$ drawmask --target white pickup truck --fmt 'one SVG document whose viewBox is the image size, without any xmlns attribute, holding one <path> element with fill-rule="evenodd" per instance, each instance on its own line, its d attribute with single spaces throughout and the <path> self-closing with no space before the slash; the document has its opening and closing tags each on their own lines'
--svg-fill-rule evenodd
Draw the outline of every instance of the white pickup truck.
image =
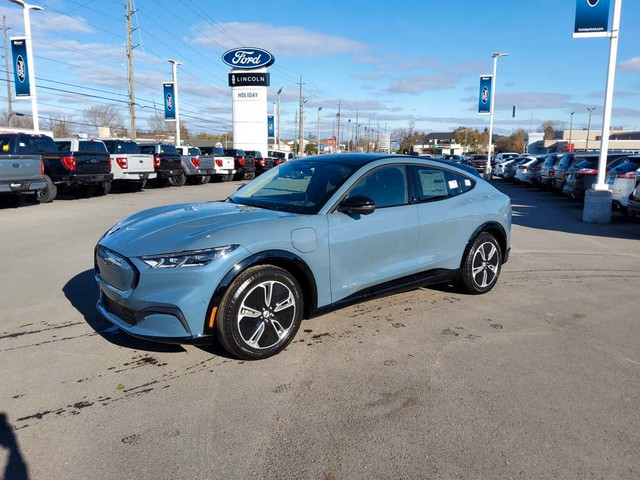
<svg viewBox="0 0 640 480">
<path fill-rule="evenodd" d="M 199 147 L 201 154 L 200 158 L 213 158 L 213 164 L 214 172 L 211 177 L 215 181 L 219 181 L 226 182 L 231 180 L 236 173 L 235 166 L 235 159 L 231 156 L 225 156 L 223 147 L 221 145 Z"/>
<path fill-rule="evenodd" d="M 121 190 L 132 192 L 141 190 L 145 187 L 147 180 L 151 180 L 157 177 L 155 170 L 154 156 L 149 154 L 141 154 L 137 143 L 131 140 L 125 139 L 102 139 L 111 157 L 112 171 L 114 178 L 113 182 L 115 187 Z"/>
</svg>

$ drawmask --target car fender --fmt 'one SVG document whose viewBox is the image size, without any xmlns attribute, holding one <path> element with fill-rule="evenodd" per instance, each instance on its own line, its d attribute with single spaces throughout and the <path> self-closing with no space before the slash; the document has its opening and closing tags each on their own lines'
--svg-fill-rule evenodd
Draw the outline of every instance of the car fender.
<svg viewBox="0 0 640 480">
<path fill-rule="evenodd" d="M 509 257 L 509 252 L 507 236 L 505 229 L 500 223 L 493 221 L 482 224 L 476 229 L 470 237 L 465 248 L 462 258 L 460 268 L 462 268 L 464 262 L 475 239 L 481 234 L 485 232 L 493 234 L 496 238 L 501 248 L 502 258 L 502 264 L 506 263 Z"/>
<path fill-rule="evenodd" d="M 267 250 L 253 254 L 238 262 L 227 272 L 216 288 L 213 295 L 208 308 L 204 326 L 203 334 L 213 334 L 215 330 L 214 325 L 210 320 L 211 315 L 220 304 L 230 285 L 240 274 L 250 267 L 269 264 L 282 268 L 290 272 L 297 280 L 303 292 L 305 300 L 304 317 L 308 317 L 317 307 L 317 286 L 312 270 L 302 258 L 291 252 L 284 250 Z"/>
</svg>

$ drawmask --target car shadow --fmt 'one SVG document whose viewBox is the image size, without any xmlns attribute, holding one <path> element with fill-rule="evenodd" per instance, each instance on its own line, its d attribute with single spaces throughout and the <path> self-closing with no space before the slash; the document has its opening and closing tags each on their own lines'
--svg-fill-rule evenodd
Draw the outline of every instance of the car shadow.
<svg viewBox="0 0 640 480">
<path fill-rule="evenodd" d="M 491 182 L 496 188 L 511 198 L 513 216 L 511 222 L 515 225 L 539 229 L 563 232 L 574 234 L 626 239 L 636 239 L 640 238 L 639 222 L 635 219 L 623 216 L 620 212 L 613 210 L 610 224 L 597 224 L 582 222 L 584 204 L 580 201 L 570 200 L 562 195 L 529 186 L 509 183 L 501 179 L 495 179 Z"/>
<path fill-rule="evenodd" d="M 4 468 L 4 474 L 1 478 L 5 479 L 20 480 L 28 480 L 29 477 L 27 465 L 21 453 L 15 433 L 8 421 L 5 413 L 0 413 L 0 446 L 8 451 L 6 455 L 6 464 Z"/>
<path fill-rule="evenodd" d="M 114 326 L 100 315 L 96 308 L 96 304 L 99 298 L 99 292 L 94 277 L 94 270 L 87 270 L 75 276 L 66 283 L 62 290 L 65 296 L 76 310 L 82 314 L 85 320 L 94 331 L 113 344 L 127 348 L 138 350 L 154 352 L 183 352 L 186 350 L 180 345 L 146 341 L 127 334 Z"/>
</svg>

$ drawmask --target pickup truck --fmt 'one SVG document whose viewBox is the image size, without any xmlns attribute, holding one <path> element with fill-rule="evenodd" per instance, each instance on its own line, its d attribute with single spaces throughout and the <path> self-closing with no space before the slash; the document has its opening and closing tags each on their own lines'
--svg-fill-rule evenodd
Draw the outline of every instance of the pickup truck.
<svg viewBox="0 0 640 480">
<path fill-rule="evenodd" d="M 247 158 L 246 153 L 243 149 L 225 149 L 224 152 L 226 156 L 231 156 L 234 158 L 236 173 L 234 177 L 235 180 L 252 180 L 255 176 L 255 165 L 253 157 Z"/>
<path fill-rule="evenodd" d="M 28 194 L 36 194 L 36 199 L 39 191 L 44 190 L 47 185 L 43 178 L 44 172 L 44 165 L 39 155 L 9 155 L 0 157 L 0 204 L 11 207 L 17 207 L 23 204 L 26 199 Z"/>
<path fill-rule="evenodd" d="M 155 180 L 155 184 L 160 187 L 173 186 L 180 187 L 186 183 L 186 177 L 182 165 L 180 155 L 174 145 L 160 142 L 139 142 L 140 153 L 153 155 L 155 170 L 157 177 Z"/>
<path fill-rule="evenodd" d="M 202 156 L 199 148 L 191 146 L 177 146 L 178 153 L 181 155 L 182 166 L 187 179 L 187 182 L 193 185 L 197 185 L 204 184 L 209 182 L 214 172 L 214 161 L 212 157 Z"/>
<path fill-rule="evenodd" d="M 148 180 L 152 180 L 156 178 L 157 174 L 154 169 L 154 155 L 142 154 L 137 143 L 131 140 L 125 139 L 102 139 L 111 157 L 112 172 L 114 176 L 113 184 L 115 188 L 123 191 L 132 192 L 140 191 L 145 187 Z"/>
<path fill-rule="evenodd" d="M 37 194 L 40 203 L 46 203 L 52 201 L 56 196 L 59 188 L 67 189 L 70 193 L 78 197 L 89 196 L 94 193 L 103 194 L 109 191 L 113 175 L 110 170 L 110 159 L 108 153 L 59 151 L 51 137 L 42 134 L 24 133 L 8 133 L 0 135 L 0 143 L 2 150 L 0 154 L 0 159 L 9 155 L 40 155 L 43 162 L 44 170 L 43 178 L 47 186 Z"/>
<path fill-rule="evenodd" d="M 255 175 L 258 176 L 277 165 L 283 162 L 279 158 L 271 157 L 263 157 L 261 151 L 245 150 L 246 156 L 248 159 L 253 158 L 254 163 L 255 167 Z"/>
<path fill-rule="evenodd" d="M 226 182 L 231 180 L 236 172 L 234 158 L 233 156 L 225 156 L 225 152 L 222 146 L 216 146 L 208 146 L 200 147 L 201 155 L 201 159 L 204 157 L 213 159 L 214 172 L 212 176 L 212 180 L 217 181 Z"/>
</svg>

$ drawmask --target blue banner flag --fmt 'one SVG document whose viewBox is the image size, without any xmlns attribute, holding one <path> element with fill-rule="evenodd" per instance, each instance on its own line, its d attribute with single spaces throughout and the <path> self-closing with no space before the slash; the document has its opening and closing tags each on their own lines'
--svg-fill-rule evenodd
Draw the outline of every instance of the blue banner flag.
<svg viewBox="0 0 640 480">
<path fill-rule="evenodd" d="M 267 119 L 268 129 L 268 137 L 270 138 L 274 138 L 275 136 L 275 128 L 274 115 L 268 115 Z"/>
<path fill-rule="evenodd" d="M 584 36 L 595 33 L 608 31 L 608 24 L 610 8 L 610 0 L 577 0 L 576 9 L 575 26 L 574 33 L 585 34 Z"/>
<path fill-rule="evenodd" d="M 172 121 L 176 121 L 175 100 L 174 82 L 164 82 L 163 85 L 164 107 L 165 113 L 165 120 Z"/>
<path fill-rule="evenodd" d="M 492 85 L 493 75 L 484 75 L 480 77 L 480 89 L 479 96 L 478 113 L 482 114 L 486 114 L 490 113 L 492 108 L 491 103 L 491 99 Z"/>
<path fill-rule="evenodd" d="M 14 75 L 15 89 L 17 98 L 26 99 L 31 98 L 31 90 L 29 76 L 29 69 L 27 53 L 27 41 L 29 41 L 27 37 L 12 37 L 11 42 L 13 59 Z"/>
</svg>

